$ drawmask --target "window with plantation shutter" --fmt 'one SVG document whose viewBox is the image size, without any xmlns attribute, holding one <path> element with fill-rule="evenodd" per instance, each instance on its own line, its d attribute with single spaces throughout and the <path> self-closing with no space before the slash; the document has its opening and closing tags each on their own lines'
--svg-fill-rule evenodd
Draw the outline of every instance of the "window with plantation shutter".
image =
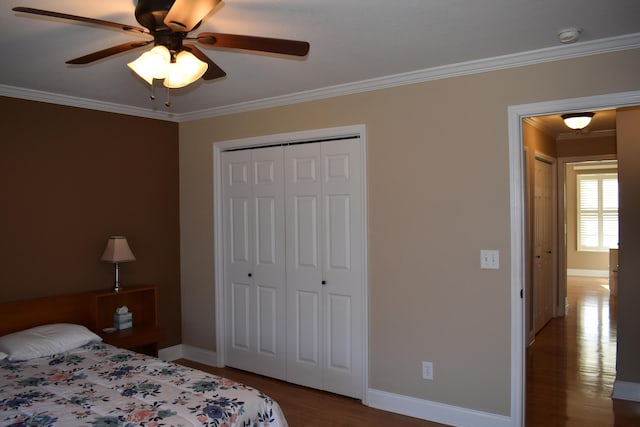
<svg viewBox="0 0 640 427">
<path fill-rule="evenodd" d="M 618 248 L 618 180 L 617 173 L 601 173 L 597 174 L 577 174 L 578 216 L 577 220 L 578 230 L 578 251 L 607 251 L 611 248 Z"/>
</svg>

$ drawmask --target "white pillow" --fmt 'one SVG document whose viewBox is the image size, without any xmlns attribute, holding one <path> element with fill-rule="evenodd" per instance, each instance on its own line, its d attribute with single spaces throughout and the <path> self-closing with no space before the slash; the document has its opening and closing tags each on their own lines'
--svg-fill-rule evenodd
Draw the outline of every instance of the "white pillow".
<svg viewBox="0 0 640 427">
<path fill-rule="evenodd" d="M 4 359 L 8 356 L 6 353 L 0 352 L 0 361 Z"/>
<path fill-rule="evenodd" d="M 47 356 L 68 351 L 91 342 L 98 342 L 103 339 L 82 325 L 62 323 L 39 326 L 29 329 L 13 333 L 0 337 L 0 353 L 6 353 L 9 361 L 20 361 L 29 360 L 34 358 Z"/>
</svg>

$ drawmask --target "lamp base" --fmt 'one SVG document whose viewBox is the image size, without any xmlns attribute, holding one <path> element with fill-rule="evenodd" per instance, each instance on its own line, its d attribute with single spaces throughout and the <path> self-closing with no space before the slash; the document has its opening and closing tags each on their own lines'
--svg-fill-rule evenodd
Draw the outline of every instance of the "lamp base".
<svg viewBox="0 0 640 427">
<path fill-rule="evenodd" d="M 119 264 L 117 261 L 115 264 L 114 262 L 115 270 L 115 275 L 114 288 L 114 292 L 118 292 L 122 289 L 119 278 L 119 271 L 120 269 Z"/>
</svg>

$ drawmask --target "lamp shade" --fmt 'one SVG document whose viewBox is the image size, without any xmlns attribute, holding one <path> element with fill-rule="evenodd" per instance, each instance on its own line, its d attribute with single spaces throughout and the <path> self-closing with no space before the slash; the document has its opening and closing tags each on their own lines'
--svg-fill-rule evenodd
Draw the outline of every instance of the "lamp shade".
<svg viewBox="0 0 640 427">
<path fill-rule="evenodd" d="M 575 113 L 565 114 L 561 116 L 566 126 L 572 129 L 576 130 L 580 130 L 586 127 L 591 121 L 595 113 L 588 112 L 583 113 Z"/>
<path fill-rule="evenodd" d="M 158 45 L 144 53 L 134 61 L 127 64 L 136 74 L 150 84 L 152 84 L 154 78 L 157 79 L 163 79 L 167 76 L 170 62 L 171 60 L 171 54 L 166 46 Z"/>
<path fill-rule="evenodd" d="M 108 240 L 107 245 L 100 260 L 115 263 L 132 261 L 136 260 L 124 236 L 111 236 Z"/>
<path fill-rule="evenodd" d="M 201 61 L 191 53 L 187 51 L 181 51 L 175 56 L 175 61 L 169 65 L 168 75 L 164 80 L 164 85 L 168 88 L 180 88 L 188 85 L 194 82 L 204 75 L 208 68 L 208 63 Z"/>
</svg>

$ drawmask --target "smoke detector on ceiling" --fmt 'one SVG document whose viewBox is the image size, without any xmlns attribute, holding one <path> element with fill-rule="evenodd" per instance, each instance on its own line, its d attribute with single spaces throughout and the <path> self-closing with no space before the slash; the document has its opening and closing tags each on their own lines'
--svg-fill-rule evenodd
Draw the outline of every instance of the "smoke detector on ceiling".
<svg viewBox="0 0 640 427">
<path fill-rule="evenodd" d="M 566 44 L 572 43 L 576 42 L 579 38 L 582 31 L 582 29 L 573 27 L 567 28 L 562 30 L 558 32 L 558 38 L 561 43 Z"/>
</svg>

